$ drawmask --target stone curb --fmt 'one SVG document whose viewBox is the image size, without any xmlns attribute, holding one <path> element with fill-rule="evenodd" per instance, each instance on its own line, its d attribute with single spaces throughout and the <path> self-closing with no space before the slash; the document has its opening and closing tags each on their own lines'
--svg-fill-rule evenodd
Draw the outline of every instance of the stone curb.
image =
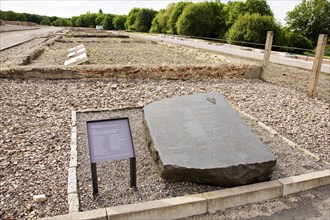
<svg viewBox="0 0 330 220">
<path fill-rule="evenodd" d="M 76 169 L 78 164 L 77 155 L 77 137 L 76 116 L 76 111 L 72 111 L 71 118 L 71 139 L 70 146 L 71 150 L 70 159 L 70 163 L 68 173 L 68 187 L 67 191 L 68 195 L 68 199 L 69 213 L 75 213 L 79 212 L 79 201 L 77 185 L 77 180 Z"/>
<path fill-rule="evenodd" d="M 203 214 L 211 213 L 228 208 L 249 204 L 282 197 L 287 195 L 304 191 L 327 185 L 330 185 L 330 169 L 322 171 L 284 178 L 276 180 L 248 185 L 210 192 L 198 194 L 147 202 L 143 203 L 104 208 L 93 210 L 45 218 L 42 219 L 87 219 L 91 220 L 124 219 L 174 219 Z"/>
</svg>

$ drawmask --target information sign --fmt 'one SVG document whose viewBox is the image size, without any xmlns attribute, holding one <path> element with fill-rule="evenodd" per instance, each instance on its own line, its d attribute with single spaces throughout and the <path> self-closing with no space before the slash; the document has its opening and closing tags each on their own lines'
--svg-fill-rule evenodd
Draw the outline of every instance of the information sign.
<svg viewBox="0 0 330 220">
<path fill-rule="evenodd" d="M 129 120 L 126 116 L 126 118 L 120 118 L 110 119 L 91 121 L 87 121 L 87 134 L 89 147 L 90 157 L 92 172 L 93 186 L 93 190 L 94 194 L 98 193 L 97 181 L 96 164 L 98 162 L 117 160 L 123 159 L 130 158 L 131 187 L 136 187 L 136 162 L 134 149 L 130 126 Z"/>
</svg>

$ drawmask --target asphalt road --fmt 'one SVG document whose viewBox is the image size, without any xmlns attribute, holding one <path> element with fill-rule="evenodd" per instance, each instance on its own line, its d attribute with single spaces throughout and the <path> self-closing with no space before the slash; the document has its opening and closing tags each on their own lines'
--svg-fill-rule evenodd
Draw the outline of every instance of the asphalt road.
<svg viewBox="0 0 330 220">
<path fill-rule="evenodd" d="M 19 44 L 30 40 L 34 38 L 49 34 L 50 33 L 59 31 L 63 30 L 63 28 L 57 27 L 41 27 L 40 29 L 30 30 L 19 31 L 5 32 L 1 32 L 0 35 L 0 50 L 2 50 Z"/>
<path fill-rule="evenodd" d="M 154 35 L 139 35 L 138 36 L 151 40 L 168 42 L 202 49 L 219 52 L 232 55 L 261 60 L 263 59 L 263 53 L 258 52 L 248 51 L 242 50 L 236 47 L 231 47 L 227 44 L 221 45 L 208 44 L 207 42 L 199 41 L 200 40 L 187 39 L 178 37 L 174 37 Z M 314 62 L 308 61 L 304 61 L 290 58 L 274 54 L 270 55 L 270 62 L 292 66 L 301 68 L 311 70 Z M 322 64 L 321 71 L 326 73 L 330 73 L 330 64 Z"/>
</svg>

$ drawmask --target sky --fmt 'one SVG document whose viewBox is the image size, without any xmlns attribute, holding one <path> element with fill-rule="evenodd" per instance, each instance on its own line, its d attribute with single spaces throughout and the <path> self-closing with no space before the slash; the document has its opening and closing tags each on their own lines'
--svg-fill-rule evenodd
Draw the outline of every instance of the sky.
<svg viewBox="0 0 330 220">
<path fill-rule="evenodd" d="M 157 11 L 165 8 L 168 4 L 181 0 L 134 0 L 136 1 L 128 0 L 55 0 L 36 0 L 32 1 L 28 0 L 0 0 L 0 9 L 6 11 L 11 10 L 16 12 L 52 16 L 56 16 L 65 18 L 69 18 L 83 14 L 89 11 L 92 13 L 97 13 L 102 8 L 103 13 L 122 14 L 128 14 L 133 7 L 146 8 L 152 8 Z M 271 8 L 276 19 L 284 25 L 285 23 L 284 19 L 287 12 L 293 10 L 296 5 L 300 4 L 303 0 L 269 0 L 267 1 Z M 189 0 L 193 2 L 198 2 L 202 0 Z M 226 3 L 228 0 L 221 0 L 222 3 Z"/>
</svg>

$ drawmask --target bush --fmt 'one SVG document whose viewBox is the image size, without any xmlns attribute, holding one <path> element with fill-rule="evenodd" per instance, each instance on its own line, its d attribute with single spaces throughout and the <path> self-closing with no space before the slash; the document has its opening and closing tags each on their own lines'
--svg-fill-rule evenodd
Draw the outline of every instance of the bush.
<svg viewBox="0 0 330 220">
<path fill-rule="evenodd" d="M 124 15 L 118 15 L 114 17 L 113 21 L 113 25 L 116 30 L 125 30 L 125 24 L 127 17 Z"/>
<path fill-rule="evenodd" d="M 218 37 L 224 35 L 225 25 L 225 19 L 223 11 L 223 4 L 216 2 L 202 2 L 200 3 L 190 4 L 186 7 L 184 9 L 178 20 L 177 24 L 177 32 L 181 35 L 197 36 L 206 37 Z"/>
<path fill-rule="evenodd" d="M 237 41 L 241 41 L 265 44 L 266 39 L 267 35 L 267 31 L 274 31 L 274 37 L 273 44 L 277 44 L 281 42 L 280 26 L 277 24 L 272 16 L 263 16 L 257 13 L 255 14 L 245 14 L 244 16 L 240 16 L 227 33 L 227 37 L 229 42 Z"/>
</svg>

